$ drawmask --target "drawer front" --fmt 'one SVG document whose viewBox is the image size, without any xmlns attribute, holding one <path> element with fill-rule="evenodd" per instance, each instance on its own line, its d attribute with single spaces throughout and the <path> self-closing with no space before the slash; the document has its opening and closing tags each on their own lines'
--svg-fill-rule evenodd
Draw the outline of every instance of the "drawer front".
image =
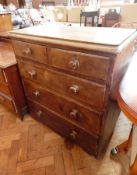
<svg viewBox="0 0 137 175">
<path fill-rule="evenodd" d="M 0 69 L 0 83 L 5 83 L 5 80 L 4 73 L 2 69 Z"/>
<path fill-rule="evenodd" d="M 30 79 L 46 87 L 56 91 L 60 93 L 70 97 L 81 102 L 85 102 L 84 103 L 95 107 L 98 109 L 102 109 L 104 105 L 104 100 L 105 96 L 106 86 L 102 85 L 89 81 L 79 78 L 65 74 L 55 71 L 50 70 L 45 68 L 44 69 L 36 67 L 35 65 L 27 63 L 20 62 L 19 65 L 22 76 Z"/>
<path fill-rule="evenodd" d="M 51 66 L 55 67 L 69 71 L 84 75 L 90 78 L 97 79 L 106 80 L 108 75 L 110 60 L 109 62 L 109 57 L 106 57 L 94 55 L 89 55 L 81 53 L 65 51 L 60 49 L 48 48 L 48 61 Z"/>
<path fill-rule="evenodd" d="M 7 83 L 2 83 L 0 80 L 0 92 L 4 93 L 9 96 L 11 96 L 11 94 Z"/>
<path fill-rule="evenodd" d="M 44 105 L 48 108 L 54 111 L 63 117 L 67 118 L 70 121 L 76 124 L 92 133 L 99 135 L 101 126 L 101 116 L 97 115 L 98 114 L 94 112 L 88 108 L 84 107 L 83 106 L 61 96 L 39 86 L 29 81 L 24 81 L 26 93 L 28 97 L 29 98 Z"/>
<path fill-rule="evenodd" d="M 15 108 L 11 98 L 10 98 L 5 95 L 1 93 L 0 94 L 0 104 L 1 104 L 10 109 L 10 110 L 15 112 Z"/>
<path fill-rule="evenodd" d="M 13 45 L 15 53 L 17 56 L 24 57 L 40 62 L 45 63 L 46 65 L 47 61 L 47 56 L 46 47 L 44 46 L 33 44 L 28 43 L 19 41 L 13 41 Z"/>
<path fill-rule="evenodd" d="M 28 101 L 29 103 L 30 114 L 36 119 L 41 122 L 45 124 L 58 133 L 63 136 L 77 143 L 84 149 L 91 154 L 97 155 L 96 154 L 98 146 L 98 138 L 96 138 L 87 133 L 81 129 L 72 124 L 71 124 L 57 115 L 57 114 L 49 110 L 48 110 L 42 106 L 37 104 L 32 101 Z"/>
</svg>

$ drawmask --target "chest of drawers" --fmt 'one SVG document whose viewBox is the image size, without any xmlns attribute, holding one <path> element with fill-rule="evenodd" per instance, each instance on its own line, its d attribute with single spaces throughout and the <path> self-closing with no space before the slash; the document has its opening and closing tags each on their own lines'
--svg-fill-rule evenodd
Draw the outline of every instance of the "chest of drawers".
<svg viewBox="0 0 137 175">
<path fill-rule="evenodd" d="M 47 26 L 41 26 L 33 28 L 15 31 L 10 34 L 12 41 L 18 64 L 28 102 L 30 114 L 37 120 L 45 124 L 63 136 L 78 144 L 89 153 L 99 157 L 104 152 L 113 132 L 119 113 L 119 109 L 115 99 L 115 91 L 118 86 L 120 80 L 124 74 L 129 63 L 132 57 L 135 40 L 137 35 L 135 30 L 114 29 L 80 28 L 67 27 L 54 29 Z M 110 37 L 113 32 L 114 38 L 110 39 Z M 92 38 L 90 38 L 93 34 L 96 35 Z M 80 35 L 82 31 L 83 36 Z M 104 36 L 101 38 L 98 36 Z"/>
<path fill-rule="evenodd" d="M 16 61 L 14 53 L 12 47 L 11 42 L 4 41 L 0 41 L 0 104 L 4 105 L 4 106 L 9 108 L 12 111 L 16 113 L 23 119 L 23 117 L 27 112 L 27 106 L 26 102 L 23 88 L 20 77 Z"/>
</svg>

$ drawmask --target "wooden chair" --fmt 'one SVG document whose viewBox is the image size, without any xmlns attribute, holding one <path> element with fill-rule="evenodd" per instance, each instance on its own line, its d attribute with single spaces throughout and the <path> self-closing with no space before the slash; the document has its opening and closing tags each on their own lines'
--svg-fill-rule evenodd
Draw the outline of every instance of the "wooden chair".
<svg viewBox="0 0 137 175">
<path fill-rule="evenodd" d="M 80 16 L 80 27 L 81 25 L 83 16 L 84 18 L 84 26 L 87 26 L 88 20 L 88 18 L 91 18 L 91 25 L 94 26 L 96 25 L 97 27 L 99 15 L 99 11 L 81 11 Z M 97 22 L 95 24 L 95 18 L 97 18 Z"/>
</svg>

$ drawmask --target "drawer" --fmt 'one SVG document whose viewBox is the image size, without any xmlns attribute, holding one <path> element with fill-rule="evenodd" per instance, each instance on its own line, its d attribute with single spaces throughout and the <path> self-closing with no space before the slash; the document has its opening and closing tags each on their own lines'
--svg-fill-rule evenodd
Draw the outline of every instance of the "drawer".
<svg viewBox="0 0 137 175">
<path fill-rule="evenodd" d="M 32 64 L 27 63 L 19 62 L 20 71 L 22 76 L 26 78 L 28 78 L 46 87 L 56 91 L 67 96 L 72 98 L 80 102 L 84 102 L 84 103 L 95 107 L 98 109 L 103 109 L 105 96 L 106 88 L 106 86 L 105 85 L 101 85 L 93 82 L 72 76 L 48 69 L 46 67 L 43 69 L 40 67 L 36 66 Z"/>
<path fill-rule="evenodd" d="M 4 93 L 9 96 L 11 96 L 11 94 L 7 83 L 4 83 L 0 81 L 0 92 Z"/>
<path fill-rule="evenodd" d="M 49 48 L 47 49 L 48 53 L 48 61 L 51 66 L 69 71 L 84 75 L 90 78 L 96 79 L 107 80 L 109 68 L 110 62 L 109 57 L 105 57 L 96 55 L 92 55 L 81 53 L 76 52 L 66 51 L 59 49 Z"/>
<path fill-rule="evenodd" d="M 13 102 L 12 103 L 12 98 L 9 97 L 1 93 L 0 94 L 0 104 L 4 105 L 6 107 L 12 111 L 16 112 L 15 111 L 15 108 Z"/>
<path fill-rule="evenodd" d="M 25 88 L 28 99 L 29 98 L 41 104 L 54 111 L 63 117 L 67 118 L 67 119 L 75 124 L 80 126 L 80 127 L 84 128 L 90 132 L 95 134 L 99 135 L 101 127 L 101 116 L 90 109 L 85 107 L 85 106 L 78 104 L 76 102 L 52 92 L 53 91 L 49 91 L 49 90 L 39 86 L 37 84 L 33 83 L 30 81 L 24 81 Z"/>
<path fill-rule="evenodd" d="M 11 42 L 13 43 L 14 50 L 16 55 L 21 57 L 25 57 L 36 61 L 41 62 L 46 64 L 47 62 L 47 56 L 46 47 L 44 46 L 33 44 L 31 44 L 26 42 L 16 41 Z"/>
<path fill-rule="evenodd" d="M 91 154 L 92 154 L 96 155 L 98 146 L 98 138 L 95 137 L 87 133 L 80 128 L 79 128 L 63 119 L 60 117 L 55 113 L 54 112 L 47 109 L 41 105 L 39 105 L 39 104 L 29 100 L 28 102 L 30 111 L 30 114 L 37 120 L 45 124 L 56 132 L 68 139 L 69 139 L 78 144 L 84 149 Z"/>
<path fill-rule="evenodd" d="M 2 69 L 0 69 L 0 81 L 1 83 L 5 83 L 6 81 L 5 80 L 4 73 Z"/>
</svg>

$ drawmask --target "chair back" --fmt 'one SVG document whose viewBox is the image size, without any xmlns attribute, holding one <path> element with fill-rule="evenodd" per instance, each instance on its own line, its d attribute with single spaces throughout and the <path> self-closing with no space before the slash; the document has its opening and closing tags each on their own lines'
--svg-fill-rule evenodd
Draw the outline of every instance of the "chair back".
<svg viewBox="0 0 137 175">
<path fill-rule="evenodd" d="M 94 26 L 98 24 L 99 12 L 100 11 L 82 11 L 81 9 L 80 18 L 80 27 L 81 25 L 83 16 L 84 18 L 84 26 L 88 26 L 86 25 L 90 23 L 89 22 L 88 17 L 91 21 L 91 25 Z M 95 23 L 95 19 L 96 17 L 96 21 Z"/>
</svg>

